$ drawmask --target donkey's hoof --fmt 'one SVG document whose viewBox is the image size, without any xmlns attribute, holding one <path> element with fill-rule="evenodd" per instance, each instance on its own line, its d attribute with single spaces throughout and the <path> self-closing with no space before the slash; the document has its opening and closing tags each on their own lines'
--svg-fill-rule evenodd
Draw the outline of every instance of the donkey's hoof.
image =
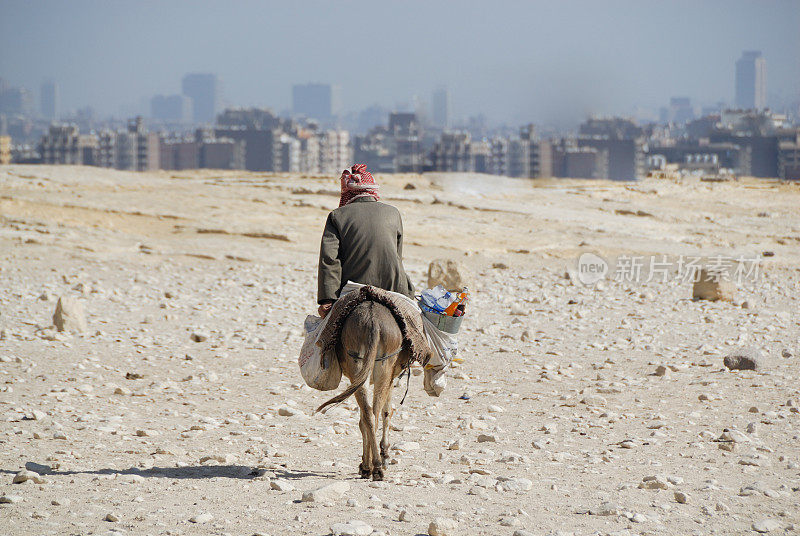
<svg viewBox="0 0 800 536">
<path fill-rule="evenodd" d="M 375 481 L 383 481 L 384 479 L 384 473 L 383 469 L 379 468 L 375 468 L 372 472 L 372 480 Z"/>
<path fill-rule="evenodd" d="M 359 464 L 359 470 L 360 478 L 365 479 L 370 478 L 372 472 L 369 468 L 365 468 L 363 464 Z"/>
</svg>

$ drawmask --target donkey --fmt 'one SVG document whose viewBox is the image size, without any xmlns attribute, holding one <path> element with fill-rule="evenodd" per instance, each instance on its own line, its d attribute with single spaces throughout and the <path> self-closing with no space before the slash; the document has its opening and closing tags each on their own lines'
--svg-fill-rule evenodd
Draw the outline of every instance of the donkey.
<svg viewBox="0 0 800 536">
<path fill-rule="evenodd" d="M 373 301 L 365 301 L 355 307 L 344 322 L 339 340 L 336 345 L 336 355 L 344 374 L 350 381 L 350 386 L 341 393 L 319 406 L 316 411 L 323 411 L 328 405 L 340 403 L 354 394 L 360 409 L 359 427 L 362 435 L 363 451 L 359 470 L 361 477 L 383 480 L 389 446 L 388 439 L 388 429 L 393 410 L 390 405 L 394 381 L 410 363 L 410 354 L 408 348 L 404 347 L 402 333 L 394 317 L 387 307 Z M 382 417 L 382 436 L 379 446 L 376 437 L 376 429 L 379 417 Z M 374 384 L 372 406 L 368 402 L 367 380 Z"/>
</svg>

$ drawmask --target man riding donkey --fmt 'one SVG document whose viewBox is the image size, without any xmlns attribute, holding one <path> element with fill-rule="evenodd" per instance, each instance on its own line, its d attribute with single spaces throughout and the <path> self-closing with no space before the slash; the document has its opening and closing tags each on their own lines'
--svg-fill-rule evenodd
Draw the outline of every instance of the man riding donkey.
<svg viewBox="0 0 800 536">
<path fill-rule="evenodd" d="M 348 281 L 369 285 L 413 297 L 413 286 L 404 269 L 402 259 L 403 227 L 400 212 L 394 207 L 379 201 L 378 186 L 364 164 L 356 164 L 342 173 L 339 208 L 331 212 L 327 219 L 321 242 L 318 273 L 318 292 L 319 314 L 324 318 Z"/>
<path fill-rule="evenodd" d="M 321 241 L 318 278 L 318 310 L 325 323 L 316 342 L 325 357 L 323 361 L 341 367 L 341 371 L 350 381 L 350 387 L 318 407 L 318 411 L 354 395 L 361 411 L 359 424 L 363 441 L 362 461 L 359 467 L 362 478 L 382 479 L 389 446 L 387 438 L 389 423 L 392 414 L 391 399 L 393 380 L 405 372 L 410 373 L 411 362 L 417 361 L 424 365 L 434 362 L 434 353 L 424 331 L 422 316 L 413 297 L 413 286 L 402 264 L 403 227 L 401 215 L 395 207 L 379 201 L 378 186 L 364 164 L 356 164 L 342 173 L 339 207 L 329 214 Z M 424 384 L 428 393 L 437 397 L 443 386 L 436 383 L 442 367 L 428 367 Z M 379 445 L 376 438 L 378 419 L 382 418 L 382 437 Z M 367 398 L 367 386 L 371 382 L 374 386 L 372 405 Z"/>
</svg>

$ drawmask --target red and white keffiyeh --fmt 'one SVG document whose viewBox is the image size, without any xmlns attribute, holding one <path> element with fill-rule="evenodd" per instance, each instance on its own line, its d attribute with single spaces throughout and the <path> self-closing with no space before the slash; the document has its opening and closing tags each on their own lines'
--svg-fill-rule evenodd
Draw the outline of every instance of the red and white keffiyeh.
<svg viewBox="0 0 800 536">
<path fill-rule="evenodd" d="M 341 194 L 339 206 L 342 207 L 355 199 L 367 196 L 373 196 L 377 201 L 380 197 L 377 190 L 379 186 L 375 184 L 372 175 L 368 172 L 366 164 L 354 164 L 351 169 L 344 170 L 341 176 Z"/>
</svg>

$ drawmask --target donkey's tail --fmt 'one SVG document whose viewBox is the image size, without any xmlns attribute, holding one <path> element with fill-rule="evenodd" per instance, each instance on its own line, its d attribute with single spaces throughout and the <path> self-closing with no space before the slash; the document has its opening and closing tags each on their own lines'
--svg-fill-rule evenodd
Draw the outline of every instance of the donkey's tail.
<svg viewBox="0 0 800 536">
<path fill-rule="evenodd" d="M 337 404 L 342 402 L 354 394 L 372 375 L 377 355 L 380 329 L 376 321 L 373 320 L 371 328 L 367 336 L 366 353 L 364 357 L 364 365 L 360 372 L 353 378 L 349 387 L 339 394 L 325 402 L 316 409 L 314 413 L 322 411 L 330 405 Z"/>
</svg>

